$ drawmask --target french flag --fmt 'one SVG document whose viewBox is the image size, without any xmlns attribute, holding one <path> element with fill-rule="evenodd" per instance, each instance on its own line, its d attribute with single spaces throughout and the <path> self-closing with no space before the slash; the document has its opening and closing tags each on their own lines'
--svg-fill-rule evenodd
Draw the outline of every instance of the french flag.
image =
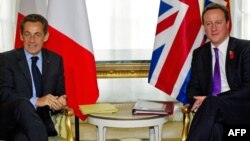
<svg viewBox="0 0 250 141">
<path fill-rule="evenodd" d="M 97 82 L 95 60 L 93 53 L 93 50 L 86 6 L 85 0 L 76 0 L 72 1 L 68 0 L 53 0 L 46 2 L 46 0 L 20 0 L 20 6 L 18 16 L 16 47 L 22 46 L 19 35 L 20 35 L 19 26 L 20 20 L 26 15 L 32 13 L 39 13 L 43 15 L 48 18 L 49 24 L 49 39 L 45 45 L 46 48 L 59 54 L 63 57 L 64 64 L 65 78 L 65 82 L 67 99 L 67 103 L 69 107 L 73 108 L 75 115 L 82 119 L 87 117 L 81 113 L 79 109 L 79 105 L 90 104 L 95 103 L 99 96 L 99 92 Z"/>
</svg>

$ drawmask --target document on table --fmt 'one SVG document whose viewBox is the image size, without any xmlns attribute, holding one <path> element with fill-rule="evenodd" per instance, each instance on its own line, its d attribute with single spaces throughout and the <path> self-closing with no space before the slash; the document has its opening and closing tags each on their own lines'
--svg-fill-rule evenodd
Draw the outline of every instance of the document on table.
<svg viewBox="0 0 250 141">
<path fill-rule="evenodd" d="M 139 99 L 135 104 L 133 108 L 132 113 L 136 115 L 143 114 L 150 114 L 165 115 L 169 115 L 173 113 L 173 110 L 174 106 L 173 102 L 165 101 L 159 101 L 145 100 Z"/>
<path fill-rule="evenodd" d="M 119 110 L 115 107 L 116 106 L 108 103 L 98 103 L 96 104 L 80 105 L 79 108 L 80 106 L 80 110 L 82 113 L 88 115 L 86 114 L 91 114 L 106 113 L 113 113 L 118 111 Z"/>
</svg>

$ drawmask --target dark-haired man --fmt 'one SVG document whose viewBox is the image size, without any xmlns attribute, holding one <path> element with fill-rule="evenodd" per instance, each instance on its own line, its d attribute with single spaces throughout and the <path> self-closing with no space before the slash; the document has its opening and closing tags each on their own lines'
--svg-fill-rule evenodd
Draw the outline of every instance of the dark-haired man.
<svg viewBox="0 0 250 141">
<path fill-rule="evenodd" d="M 48 22 L 44 17 L 38 14 L 31 14 L 26 16 L 25 16 L 21 23 L 21 39 L 23 42 L 23 48 L 15 49 L 7 52 L 1 53 L 0 58 L 0 133 L 0 139 L 19 141 L 47 141 L 49 136 L 55 136 L 57 134 L 50 116 L 50 112 L 61 110 L 66 104 L 66 100 L 64 82 L 63 62 L 60 56 L 44 48 L 44 44 L 48 39 L 49 35 L 48 30 Z"/>
</svg>

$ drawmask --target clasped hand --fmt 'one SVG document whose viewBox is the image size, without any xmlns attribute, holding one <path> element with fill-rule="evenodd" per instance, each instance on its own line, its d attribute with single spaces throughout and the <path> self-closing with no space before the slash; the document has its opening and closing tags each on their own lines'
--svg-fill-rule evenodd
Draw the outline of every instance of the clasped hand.
<svg viewBox="0 0 250 141">
<path fill-rule="evenodd" d="M 50 108 L 51 109 L 55 111 L 63 109 L 66 105 L 66 95 L 59 96 L 55 96 L 51 94 L 48 94 L 44 96 L 37 99 L 36 104 L 36 106 L 40 107 L 49 106 Z"/>
<path fill-rule="evenodd" d="M 195 111 L 194 112 L 199 108 L 203 101 L 206 97 L 207 96 L 194 96 L 195 101 L 191 109 L 191 111 Z"/>
</svg>

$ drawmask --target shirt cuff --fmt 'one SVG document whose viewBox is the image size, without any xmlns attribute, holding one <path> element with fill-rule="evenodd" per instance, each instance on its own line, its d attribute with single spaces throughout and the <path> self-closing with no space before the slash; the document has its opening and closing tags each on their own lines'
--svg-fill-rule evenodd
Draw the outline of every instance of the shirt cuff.
<svg viewBox="0 0 250 141">
<path fill-rule="evenodd" d="M 37 108 L 36 103 L 36 102 L 38 98 L 36 97 L 32 97 L 30 100 L 31 104 L 35 107 L 33 108 Z"/>
</svg>

